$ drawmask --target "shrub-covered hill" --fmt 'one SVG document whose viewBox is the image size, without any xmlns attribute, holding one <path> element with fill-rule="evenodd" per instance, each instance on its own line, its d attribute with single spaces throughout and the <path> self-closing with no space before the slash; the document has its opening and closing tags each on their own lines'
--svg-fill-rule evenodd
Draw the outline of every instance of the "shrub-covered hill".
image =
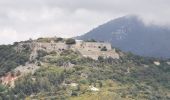
<svg viewBox="0 0 170 100">
<path fill-rule="evenodd" d="M 6 73 L 12 70 L 18 66 L 20 65 L 24 65 L 28 60 L 29 62 L 29 57 L 31 52 L 29 47 L 27 46 L 25 46 L 25 49 L 21 50 L 23 51 L 17 52 L 16 47 L 16 45 L 0 45 L 0 76 L 2 76 Z"/>
<path fill-rule="evenodd" d="M 42 56 L 38 57 L 38 61 L 39 63 L 40 69 L 33 74 L 25 75 L 24 77 L 20 77 L 15 83 L 15 88 L 5 88 L 2 86 L 0 86 L 0 99 L 6 100 L 31 99 L 36 99 L 69 100 L 170 100 L 170 66 L 166 62 L 168 61 L 152 58 L 144 58 L 139 56 L 135 56 L 131 54 L 125 54 L 119 59 L 115 59 L 109 58 L 105 59 L 100 56 L 97 61 L 89 58 L 85 58 L 81 56 L 78 52 L 74 52 L 70 50 L 66 50 L 59 54 L 55 52 L 48 53 Z M 159 60 L 161 64 L 156 66 L 153 62 Z"/>
</svg>

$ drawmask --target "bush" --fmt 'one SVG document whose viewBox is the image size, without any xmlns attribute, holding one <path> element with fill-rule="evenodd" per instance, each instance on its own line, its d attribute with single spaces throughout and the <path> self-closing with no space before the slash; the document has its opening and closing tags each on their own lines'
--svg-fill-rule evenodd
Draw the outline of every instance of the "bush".
<svg viewBox="0 0 170 100">
<path fill-rule="evenodd" d="M 77 91 L 72 91 L 71 97 L 72 96 L 78 96 L 78 95 Z"/>
<path fill-rule="evenodd" d="M 53 40 L 56 42 L 63 41 L 63 38 L 57 38 Z"/>
<path fill-rule="evenodd" d="M 98 42 L 94 39 L 89 39 L 91 40 L 87 40 L 84 42 Z"/>
<path fill-rule="evenodd" d="M 107 48 L 104 46 L 105 47 L 101 48 L 101 51 L 107 51 Z"/>
<path fill-rule="evenodd" d="M 38 54 L 36 59 L 38 59 L 38 60 L 42 57 L 46 56 L 48 53 L 46 51 L 40 50 L 36 52 L 38 53 L 36 54 Z"/>
<path fill-rule="evenodd" d="M 38 37 L 37 42 L 50 43 L 52 41 L 48 38 L 39 38 Z"/>
<path fill-rule="evenodd" d="M 4 86 L 0 84 L 0 92 L 4 92 L 6 90 L 5 86 Z"/>
<path fill-rule="evenodd" d="M 88 82 L 89 81 L 82 79 L 84 80 L 80 80 L 80 83 L 83 84 L 87 84 Z"/>
<path fill-rule="evenodd" d="M 66 40 L 66 44 L 70 44 L 68 45 L 75 44 L 76 43 L 75 39 L 70 39 L 72 38 Z"/>
<path fill-rule="evenodd" d="M 101 56 L 99 56 L 98 59 L 99 62 L 104 62 L 104 58 Z"/>
</svg>

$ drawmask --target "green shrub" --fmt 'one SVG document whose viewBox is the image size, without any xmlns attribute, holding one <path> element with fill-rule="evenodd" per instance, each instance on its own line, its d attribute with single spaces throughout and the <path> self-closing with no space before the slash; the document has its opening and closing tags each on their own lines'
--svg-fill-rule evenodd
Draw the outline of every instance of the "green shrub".
<svg viewBox="0 0 170 100">
<path fill-rule="evenodd" d="M 0 93 L 5 91 L 6 90 L 5 86 L 0 84 Z"/>
<path fill-rule="evenodd" d="M 81 82 L 79 83 L 83 84 L 87 84 L 88 82 L 88 81 L 84 79 L 79 81 Z"/>
<path fill-rule="evenodd" d="M 78 96 L 78 92 L 76 91 L 72 91 L 71 97 L 72 96 Z"/>
<path fill-rule="evenodd" d="M 98 42 L 94 39 L 89 39 L 91 40 L 87 40 L 84 42 Z"/>
<path fill-rule="evenodd" d="M 69 45 L 75 44 L 76 43 L 75 39 L 69 38 L 71 39 L 67 39 L 65 43 Z"/>
<path fill-rule="evenodd" d="M 104 62 L 104 58 L 101 56 L 99 56 L 98 59 L 99 62 Z"/>
<path fill-rule="evenodd" d="M 54 42 L 59 42 L 65 40 L 62 38 L 58 38 L 54 39 Z"/>
<path fill-rule="evenodd" d="M 107 49 L 105 45 L 102 49 L 101 47 L 101 51 L 107 51 Z"/>
<path fill-rule="evenodd" d="M 39 38 L 38 37 L 37 42 L 41 42 L 50 43 L 51 41 L 51 39 L 47 38 Z"/>
<path fill-rule="evenodd" d="M 20 65 L 24 65 L 28 60 L 29 62 L 29 57 L 31 52 L 30 47 L 28 45 L 24 45 L 24 49 L 22 51 L 18 52 L 15 50 L 15 46 L 11 45 L 1 45 L 0 48 L 0 70 L 1 68 L 0 72 L 0 76 L 1 76 L 15 68 Z"/>
<path fill-rule="evenodd" d="M 43 57 L 47 55 L 48 53 L 46 51 L 42 50 L 38 50 L 37 53 L 37 58 L 35 59 L 39 59 L 38 60 Z"/>
</svg>

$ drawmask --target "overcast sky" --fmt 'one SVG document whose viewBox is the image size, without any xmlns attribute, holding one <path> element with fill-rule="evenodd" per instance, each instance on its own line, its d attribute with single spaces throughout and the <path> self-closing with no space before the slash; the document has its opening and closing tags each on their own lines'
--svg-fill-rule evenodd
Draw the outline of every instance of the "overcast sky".
<svg viewBox="0 0 170 100">
<path fill-rule="evenodd" d="M 170 0 L 0 0 L 0 44 L 4 44 L 11 43 L 15 41 L 25 40 L 31 38 L 35 38 L 43 36 L 43 37 L 50 36 L 55 36 L 70 37 L 83 34 L 87 32 L 93 28 L 110 20 L 122 16 L 129 15 L 133 14 L 138 15 L 147 23 L 153 23 L 161 25 L 166 25 L 170 23 Z"/>
</svg>

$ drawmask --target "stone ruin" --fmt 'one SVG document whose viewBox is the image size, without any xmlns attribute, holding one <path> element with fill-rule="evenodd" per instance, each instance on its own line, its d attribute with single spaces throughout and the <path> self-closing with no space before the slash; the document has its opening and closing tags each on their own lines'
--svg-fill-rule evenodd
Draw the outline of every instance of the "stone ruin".
<svg viewBox="0 0 170 100">
<path fill-rule="evenodd" d="M 115 59 L 119 59 L 119 54 L 117 53 L 116 52 L 114 48 L 113 50 L 110 43 L 96 42 L 87 42 L 80 40 L 76 40 L 76 43 L 71 45 L 69 45 L 64 42 L 54 42 L 52 39 L 51 42 L 47 43 L 49 42 L 40 42 L 34 41 L 27 43 L 19 43 L 18 46 L 17 50 L 19 51 L 22 50 L 23 46 L 23 45 L 27 45 L 31 47 L 32 51 L 30 58 L 31 59 L 35 59 L 38 50 L 43 50 L 47 52 L 53 52 L 51 51 L 59 52 L 63 52 L 61 51 L 72 49 L 70 50 L 78 51 L 85 57 L 89 57 L 93 59 L 97 60 L 99 56 L 101 56 L 105 58 L 111 57 Z M 100 50 L 103 48 L 107 49 L 104 51 Z"/>
<path fill-rule="evenodd" d="M 16 48 L 17 52 L 19 52 L 26 48 L 25 47 L 25 46 L 29 46 L 30 47 L 32 51 L 30 57 L 30 61 L 34 60 L 37 56 L 37 51 L 39 50 L 43 50 L 47 52 L 52 52 L 54 51 L 59 53 L 65 50 L 69 50 L 70 49 L 74 51 L 78 51 L 85 57 L 89 57 L 93 59 L 97 60 L 99 56 L 101 56 L 105 58 L 110 57 L 114 58 L 115 59 L 119 59 L 119 54 L 117 53 L 116 52 L 114 48 L 113 50 L 110 43 L 91 42 L 85 42 L 80 40 L 76 40 L 76 43 L 71 45 L 69 45 L 64 42 L 54 42 L 52 41 L 48 43 L 46 42 L 39 42 L 35 41 L 23 42 L 18 43 L 17 47 Z M 11 73 L 8 73 L 7 75 L 0 78 L 0 82 L 5 85 L 10 85 L 10 87 L 14 87 L 14 81 L 20 76 L 12 76 Z M 33 73 L 36 69 L 40 68 L 30 64 L 26 64 L 26 66 L 20 66 L 15 69 L 15 72 L 19 71 L 21 73 L 20 77 L 23 73 Z M 64 67 L 68 68 L 69 67 L 74 66 L 69 63 L 66 62 L 64 65 Z M 104 51 L 100 50 L 103 48 L 105 48 L 108 50 Z M 89 76 L 84 76 L 87 77 Z"/>
</svg>

